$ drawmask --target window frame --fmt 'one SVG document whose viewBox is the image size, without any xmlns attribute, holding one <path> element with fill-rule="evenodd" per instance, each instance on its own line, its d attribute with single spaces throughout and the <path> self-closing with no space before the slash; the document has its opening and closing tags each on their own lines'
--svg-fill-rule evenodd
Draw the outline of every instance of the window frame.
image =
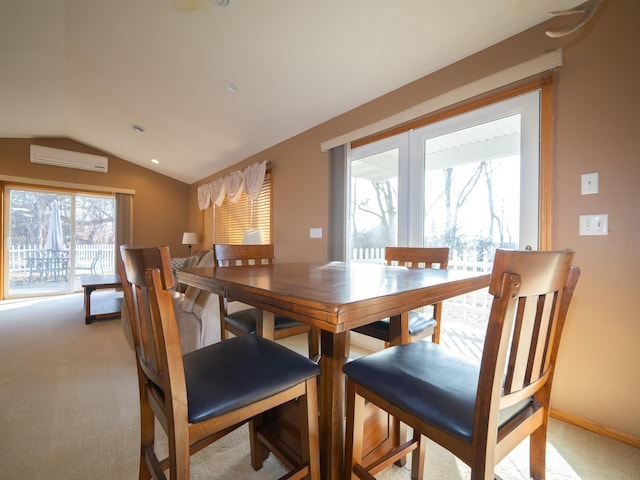
<svg viewBox="0 0 640 480">
<path fill-rule="evenodd" d="M 542 250 L 551 248 L 552 204 L 552 179 L 553 113 L 555 86 L 555 74 L 548 74 L 543 76 L 506 87 L 451 107 L 360 139 L 351 142 L 350 149 L 356 148 L 410 131 L 496 103 L 531 92 L 535 90 L 540 90 L 540 138 L 539 161 L 539 213 L 538 248 Z M 349 242 L 346 237 L 344 241 Z"/>
</svg>

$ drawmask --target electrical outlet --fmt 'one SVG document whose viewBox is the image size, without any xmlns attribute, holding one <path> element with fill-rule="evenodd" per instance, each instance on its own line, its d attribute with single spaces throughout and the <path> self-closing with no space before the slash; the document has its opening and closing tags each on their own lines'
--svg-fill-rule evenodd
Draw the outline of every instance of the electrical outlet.
<svg viewBox="0 0 640 480">
<path fill-rule="evenodd" d="M 608 235 L 608 214 L 592 214 L 590 215 L 580 215 L 580 220 L 579 235 Z"/>
</svg>

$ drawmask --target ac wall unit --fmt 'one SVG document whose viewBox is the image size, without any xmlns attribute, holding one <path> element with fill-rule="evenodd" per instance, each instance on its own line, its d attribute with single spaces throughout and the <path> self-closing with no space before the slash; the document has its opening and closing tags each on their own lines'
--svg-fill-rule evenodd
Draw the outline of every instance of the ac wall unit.
<svg viewBox="0 0 640 480">
<path fill-rule="evenodd" d="M 36 145 L 30 145 L 30 159 L 32 163 L 37 163 L 92 171 L 106 173 L 108 169 L 108 157 L 59 149 Z"/>
</svg>

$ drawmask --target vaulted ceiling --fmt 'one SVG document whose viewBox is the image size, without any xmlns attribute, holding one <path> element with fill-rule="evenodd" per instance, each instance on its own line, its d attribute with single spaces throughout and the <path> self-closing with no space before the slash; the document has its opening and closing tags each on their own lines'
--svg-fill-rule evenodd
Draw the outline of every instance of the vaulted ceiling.
<svg viewBox="0 0 640 480">
<path fill-rule="evenodd" d="M 215 0 L 2 0 L 0 6 L 0 137 L 67 137 L 190 184 L 308 129 L 550 18 L 551 11 L 569 8 L 581 2 L 573 0 L 230 0 L 227 7 L 217 6 Z M 190 1 L 198 8 L 189 12 L 179 11 L 175 5 Z"/>
</svg>

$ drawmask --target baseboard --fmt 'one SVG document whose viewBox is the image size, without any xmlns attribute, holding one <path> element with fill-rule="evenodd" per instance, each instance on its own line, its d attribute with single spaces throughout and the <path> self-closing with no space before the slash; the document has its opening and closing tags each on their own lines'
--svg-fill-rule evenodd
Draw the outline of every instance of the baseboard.
<svg viewBox="0 0 640 480">
<path fill-rule="evenodd" d="M 612 439 L 619 441 L 637 448 L 640 448 L 640 437 L 628 433 L 575 415 L 552 408 L 550 410 L 550 416 L 561 421 L 577 426 Z"/>
</svg>

